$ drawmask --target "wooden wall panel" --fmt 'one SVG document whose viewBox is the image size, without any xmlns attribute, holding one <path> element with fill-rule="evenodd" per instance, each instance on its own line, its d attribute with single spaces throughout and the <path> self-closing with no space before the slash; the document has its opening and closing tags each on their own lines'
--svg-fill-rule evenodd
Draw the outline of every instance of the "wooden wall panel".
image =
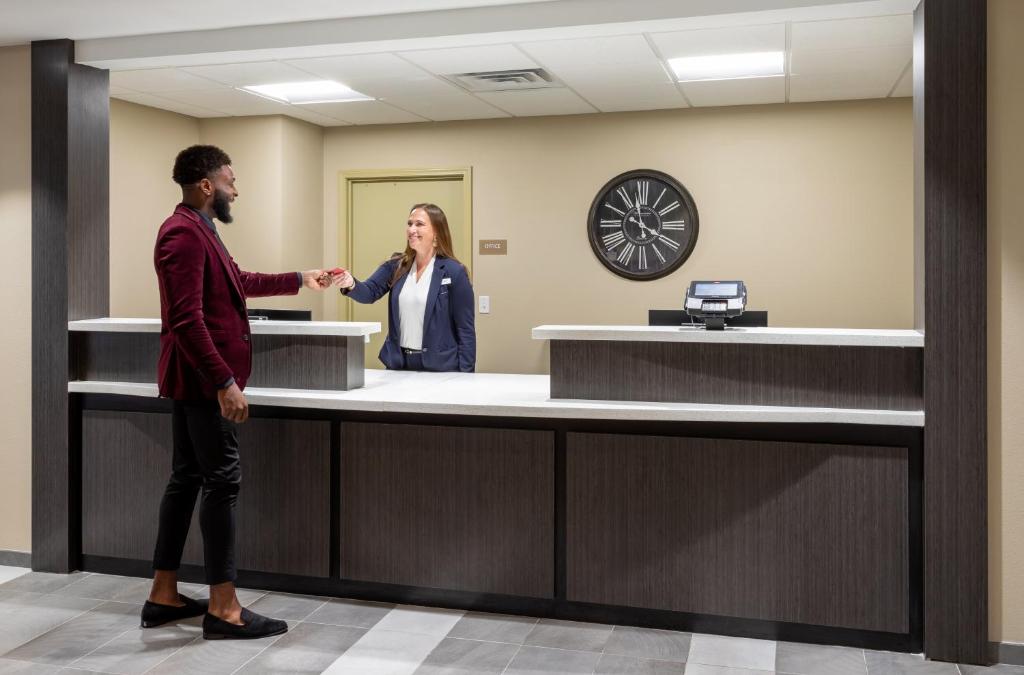
<svg viewBox="0 0 1024 675">
<path fill-rule="evenodd" d="M 341 575 L 346 579 L 438 588 L 552 598 L 554 586 L 554 433 L 539 431 L 361 423 L 343 423 L 341 447 Z"/>
<path fill-rule="evenodd" d="M 240 426 L 239 436 L 242 458 L 242 483 L 237 512 L 236 559 L 239 569 L 321 577 L 329 576 L 330 542 L 330 422 L 253 418 Z M 159 505 L 171 469 L 171 419 L 169 414 L 113 411 L 85 411 L 83 415 L 83 548 L 86 555 L 151 560 L 156 539 Z M 197 506 L 182 562 L 201 565 L 203 561 Z"/>
<path fill-rule="evenodd" d="M 567 440 L 567 586 L 568 600 L 899 633 L 909 633 L 908 453 L 900 448 L 604 434 L 570 433 Z"/>
<path fill-rule="evenodd" d="M 551 396 L 558 398 L 824 407 L 899 410 L 922 410 L 922 350 L 918 348 L 834 347 L 824 346 L 553 340 L 551 344 Z"/>
<path fill-rule="evenodd" d="M 363 360 L 364 356 L 362 337 L 274 335 L 253 335 L 253 369 L 248 385 L 258 387 L 337 390 L 346 390 L 364 386 Z M 154 332 L 108 332 L 74 331 L 70 337 L 72 379 L 151 383 L 156 381 L 159 352 L 159 334 Z"/>
</svg>

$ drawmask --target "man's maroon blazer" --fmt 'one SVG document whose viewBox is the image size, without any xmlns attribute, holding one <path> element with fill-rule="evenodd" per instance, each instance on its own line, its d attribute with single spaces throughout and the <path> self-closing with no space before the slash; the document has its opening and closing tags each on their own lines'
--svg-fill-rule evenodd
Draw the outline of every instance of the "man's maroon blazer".
<svg viewBox="0 0 1024 675">
<path fill-rule="evenodd" d="M 232 378 L 243 389 L 250 375 L 252 362 L 250 329 L 246 309 L 246 297 L 253 297 L 297 294 L 301 286 L 301 277 L 297 273 L 263 274 L 242 271 L 228 254 L 211 229 L 195 211 L 180 204 L 160 228 L 154 252 L 154 262 L 159 283 L 161 306 L 161 348 L 158 366 L 159 396 L 180 400 L 216 399 L 217 388 Z"/>
</svg>

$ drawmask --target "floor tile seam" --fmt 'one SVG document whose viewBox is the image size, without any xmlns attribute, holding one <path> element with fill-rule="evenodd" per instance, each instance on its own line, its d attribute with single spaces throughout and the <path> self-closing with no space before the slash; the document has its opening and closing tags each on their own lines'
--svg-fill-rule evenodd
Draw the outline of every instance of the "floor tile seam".
<svg viewBox="0 0 1024 675">
<path fill-rule="evenodd" d="M 472 638 L 457 636 L 453 636 L 449 634 L 444 639 L 460 640 L 485 643 L 490 644 L 504 644 L 516 646 L 523 646 L 524 642 L 516 642 L 497 640 L 488 640 L 477 638 Z"/>
<path fill-rule="evenodd" d="M 141 675 L 145 675 L 145 674 L 153 671 L 172 657 L 178 653 L 202 639 L 202 635 L 198 635 L 190 641 L 184 644 L 144 671 Z"/>
<path fill-rule="evenodd" d="M 515 660 L 519 653 L 521 652 L 524 645 L 519 645 L 518 647 L 509 660 L 504 668 L 501 672 L 501 675 L 505 675 L 508 669 Z"/>
<path fill-rule="evenodd" d="M 59 591 L 63 591 L 83 582 L 87 579 L 93 576 L 98 576 L 93 573 L 83 573 L 81 578 L 52 591 L 46 594 L 53 595 L 65 595 Z"/>
<path fill-rule="evenodd" d="M 116 640 L 122 636 L 136 629 L 133 627 L 124 630 L 105 642 L 104 642 L 90 651 L 71 662 L 67 667 L 70 667 Z"/>
<path fill-rule="evenodd" d="M 286 632 L 276 636 L 260 650 L 254 654 L 235 669 L 230 671 L 230 675 L 234 675 L 259 656 L 265 652 L 278 641 L 288 634 Z M 203 639 L 201 636 L 197 639 Z"/>
<path fill-rule="evenodd" d="M 605 652 L 601 651 L 580 649 L 572 649 L 561 647 L 557 647 L 524 643 L 522 647 L 534 647 L 544 649 L 551 649 L 561 651 L 602 655 Z"/>
<path fill-rule="evenodd" d="M 602 652 L 602 656 L 607 655 L 613 657 L 633 658 L 660 663 L 666 663 L 679 665 L 689 663 L 688 661 L 682 661 L 671 659 L 659 658 L 655 658 L 644 656 L 638 656 L 634 654 L 628 654 L 613 652 Z M 786 675 L 803 675 L 801 674 L 791 674 L 787 673 Z M 711 665 L 709 664 L 697 664 L 700 665 Z"/>
<path fill-rule="evenodd" d="M 298 623 L 306 623 L 321 626 L 329 626 L 361 629 L 368 631 L 376 627 L 376 625 L 368 627 L 366 626 L 361 626 L 353 624 L 349 624 L 329 623 L 321 621 L 309 620 L 307 617 Z"/>
<path fill-rule="evenodd" d="M 83 611 L 48 629 L 36 634 L 3 653 L 0 653 L 0 658 L 9 658 L 6 655 L 51 632 L 84 615 L 92 611 L 104 603 L 98 602 L 97 604 Z"/>
<path fill-rule="evenodd" d="M 703 665 L 721 668 L 737 668 L 761 672 L 777 672 L 774 664 L 771 669 L 759 668 L 754 668 L 746 666 L 726 665 L 719 663 L 709 663 L 698 660 L 692 660 L 688 657 L 686 664 L 693 663 L 699 665 Z"/>
<path fill-rule="evenodd" d="M 301 618 L 295 620 L 299 623 L 303 623 L 306 619 L 317 611 L 318 611 L 329 602 L 326 600 L 319 605 L 313 609 L 307 614 Z M 315 623 L 314 621 L 309 623 Z"/>
<path fill-rule="evenodd" d="M 377 633 L 396 633 L 402 635 L 410 635 L 422 637 L 436 638 L 436 640 L 427 653 L 416 663 L 410 672 L 414 672 L 423 666 L 429 656 L 446 637 L 433 635 L 431 634 L 397 630 L 386 628 L 381 628 Z M 346 649 L 343 653 L 339 655 L 326 667 L 320 672 L 326 672 L 339 660 L 343 658 L 359 645 L 375 628 L 367 629 L 363 635 Z"/>
</svg>

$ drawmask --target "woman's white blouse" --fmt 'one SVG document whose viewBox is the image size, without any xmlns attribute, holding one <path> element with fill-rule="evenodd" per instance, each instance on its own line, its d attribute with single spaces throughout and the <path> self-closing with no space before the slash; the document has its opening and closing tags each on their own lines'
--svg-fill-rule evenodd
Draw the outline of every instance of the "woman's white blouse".
<svg viewBox="0 0 1024 675">
<path fill-rule="evenodd" d="M 416 275 L 416 267 L 415 261 L 408 273 L 399 297 L 400 347 L 418 350 L 422 349 L 426 306 L 435 260 L 433 256 L 417 282 Z"/>
</svg>

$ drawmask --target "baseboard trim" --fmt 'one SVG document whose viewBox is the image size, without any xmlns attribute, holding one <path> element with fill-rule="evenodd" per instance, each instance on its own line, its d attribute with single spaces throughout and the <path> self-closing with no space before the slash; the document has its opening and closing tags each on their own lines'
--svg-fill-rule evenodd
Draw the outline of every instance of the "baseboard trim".
<svg viewBox="0 0 1024 675">
<path fill-rule="evenodd" d="M 989 649 L 990 660 L 995 663 L 1011 665 L 1024 666 L 1024 644 L 1020 643 L 1000 642 L 989 642 Z"/>
<path fill-rule="evenodd" d="M 4 550 L 0 549 L 0 565 L 31 568 L 32 558 L 30 552 L 9 550 Z"/>
</svg>

